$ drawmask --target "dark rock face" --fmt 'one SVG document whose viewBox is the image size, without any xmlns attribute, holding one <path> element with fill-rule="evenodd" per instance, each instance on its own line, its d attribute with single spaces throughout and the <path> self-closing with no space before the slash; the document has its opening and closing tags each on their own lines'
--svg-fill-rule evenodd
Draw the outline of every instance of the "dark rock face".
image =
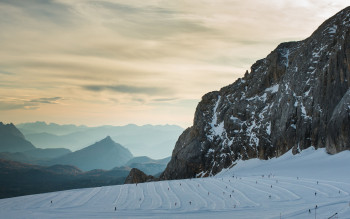
<svg viewBox="0 0 350 219">
<path fill-rule="evenodd" d="M 147 175 L 143 172 L 136 168 L 132 168 L 130 172 L 125 181 L 124 184 L 130 184 L 141 183 L 145 182 L 154 181 L 155 177 L 151 176 L 152 175 Z"/>
<path fill-rule="evenodd" d="M 173 151 L 172 158 L 160 179 L 175 179 L 214 175 L 223 169 L 234 165 L 237 159 L 248 159 L 253 158 L 266 159 L 280 156 L 292 148 L 294 153 L 311 146 L 318 148 L 326 147 L 328 152 L 333 154 L 350 148 L 350 6 L 343 10 L 325 22 L 307 39 L 297 42 L 282 43 L 265 58 L 252 65 L 251 71 L 246 73 L 244 77 L 218 91 L 211 92 L 204 95 L 196 110 L 193 126 L 184 131 L 179 138 Z"/>
</svg>

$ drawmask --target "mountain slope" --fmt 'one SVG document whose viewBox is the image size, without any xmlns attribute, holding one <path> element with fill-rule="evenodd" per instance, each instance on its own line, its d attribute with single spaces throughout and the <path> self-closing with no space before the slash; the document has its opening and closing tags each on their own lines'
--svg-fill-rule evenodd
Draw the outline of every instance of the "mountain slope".
<svg viewBox="0 0 350 219">
<path fill-rule="evenodd" d="M 280 156 L 292 148 L 294 153 L 311 146 L 318 148 L 326 147 L 328 152 L 333 154 L 350 148 L 350 34 L 350 7 L 348 7 L 326 21 L 308 38 L 302 41 L 282 43 L 264 59 L 258 61 L 251 67 L 251 71 L 246 73 L 244 77 L 218 91 L 211 92 L 204 95 L 196 110 L 193 126 L 185 130 L 179 138 L 173 151 L 172 158 L 166 169 L 161 176 L 162 179 L 173 179 L 212 175 L 234 164 L 237 159 L 248 159 L 252 158 L 267 159 Z"/>
<path fill-rule="evenodd" d="M 0 159 L 2 159 L 20 162 L 30 164 L 44 165 L 48 163 L 50 159 L 52 159 L 71 153 L 71 151 L 67 149 L 61 148 L 56 148 L 44 149 L 36 148 L 28 151 L 20 152 L 0 152 Z"/>
<path fill-rule="evenodd" d="M 22 153 L 27 156 L 30 157 L 40 159 L 51 159 L 56 158 L 70 153 L 72 152 L 68 149 L 62 148 L 49 148 L 45 149 L 37 148 L 35 149 L 23 152 Z"/>
<path fill-rule="evenodd" d="M 62 164 L 73 165 L 85 171 L 96 169 L 103 169 L 108 170 L 118 166 L 121 166 L 125 164 L 133 157 L 129 150 L 120 145 L 121 144 L 115 143 L 109 136 L 104 139 L 92 145 L 82 149 L 74 152 L 52 160 L 50 163 L 53 164 Z"/>
<path fill-rule="evenodd" d="M 35 148 L 30 142 L 26 140 L 22 133 L 11 123 L 12 124 L 6 124 L 6 125 L 1 122 L 0 123 L 0 152 L 21 152 L 30 150 L 35 149 Z"/>
<path fill-rule="evenodd" d="M 76 189 L 99 186 L 122 184 L 125 180 L 130 170 L 129 168 L 116 168 L 110 171 L 96 170 L 88 172 L 83 172 L 79 169 L 73 166 L 63 165 L 57 165 L 46 167 L 42 166 L 25 164 L 17 162 L 0 159 L 0 198 L 12 197 L 17 196 L 34 194 L 71 189 Z"/>
</svg>

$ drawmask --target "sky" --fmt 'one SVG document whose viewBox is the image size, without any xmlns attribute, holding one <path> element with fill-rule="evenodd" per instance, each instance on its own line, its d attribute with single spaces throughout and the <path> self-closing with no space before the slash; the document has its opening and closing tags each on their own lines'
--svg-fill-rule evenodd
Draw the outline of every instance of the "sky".
<svg viewBox="0 0 350 219">
<path fill-rule="evenodd" d="M 280 42 L 301 40 L 309 36 L 325 20 L 347 6 L 348 0 L 265 0 L 193 0 L 189 1 L 179 0 L 73 0 L 0 0 L 0 121 L 7 123 L 17 123 L 38 121 L 95 126 L 101 125 L 150 124 L 176 124 L 185 128 L 192 125 L 195 109 L 204 94 L 232 83 L 243 75 L 256 60 L 266 57 Z"/>
</svg>

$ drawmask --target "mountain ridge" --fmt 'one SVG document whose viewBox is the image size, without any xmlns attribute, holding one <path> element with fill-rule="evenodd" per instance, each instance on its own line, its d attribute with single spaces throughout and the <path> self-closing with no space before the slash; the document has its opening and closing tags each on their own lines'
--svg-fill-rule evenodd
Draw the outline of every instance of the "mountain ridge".
<svg viewBox="0 0 350 219">
<path fill-rule="evenodd" d="M 72 129 L 72 125 L 68 125 L 68 129 L 66 130 L 67 125 L 57 125 L 53 126 L 60 132 L 55 132 L 45 123 L 40 122 L 40 127 L 35 126 L 36 123 L 25 123 L 19 126 L 19 130 L 21 130 L 26 138 L 39 148 L 51 148 L 64 147 L 74 151 L 81 149 L 94 143 L 97 139 L 101 139 L 108 135 L 119 143 L 126 147 L 136 156 L 147 156 L 155 159 L 159 159 L 170 156 L 176 140 L 183 130 L 181 127 L 174 125 L 149 125 L 139 126 L 131 124 L 124 126 L 114 126 L 84 127 L 80 128 L 75 126 Z M 64 132 L 66 133 L 63 135 L 58 135 Z"/>
</svg>

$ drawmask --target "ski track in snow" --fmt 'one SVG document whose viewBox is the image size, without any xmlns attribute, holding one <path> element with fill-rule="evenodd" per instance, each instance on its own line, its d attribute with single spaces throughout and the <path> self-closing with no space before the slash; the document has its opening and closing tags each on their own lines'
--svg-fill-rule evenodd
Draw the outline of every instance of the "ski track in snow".
<svg viewBox="0 0 350 219">
<path fill-rule="evenodd" d="M 311 149 L 303 151 L 300 155 L 294 156 L 290 153 L 268 161 L 252 160 L 241 162 L 231 169 L 224 170 L 215 177 L 153 182 L 137 184 L 111 186 L 72 190 L 4 199 L 0 199 L 0 218 L 121 218 L 199 218 L 203 219 L 216 217 L 221 218 L 277 218 L 288 218 L 292 219 L 303 218 L 314 218 L 316 204 L 317 218 L 327 218 L 338 212 L 338 218 L 350 218 L 350 173 L 348 169 L 350 165 L 350 152 L 347 151 L 337 155 L 328 155 L 325 151 Z M 324 173 L 326 167 L 328 172 Z"/>
</svg>

